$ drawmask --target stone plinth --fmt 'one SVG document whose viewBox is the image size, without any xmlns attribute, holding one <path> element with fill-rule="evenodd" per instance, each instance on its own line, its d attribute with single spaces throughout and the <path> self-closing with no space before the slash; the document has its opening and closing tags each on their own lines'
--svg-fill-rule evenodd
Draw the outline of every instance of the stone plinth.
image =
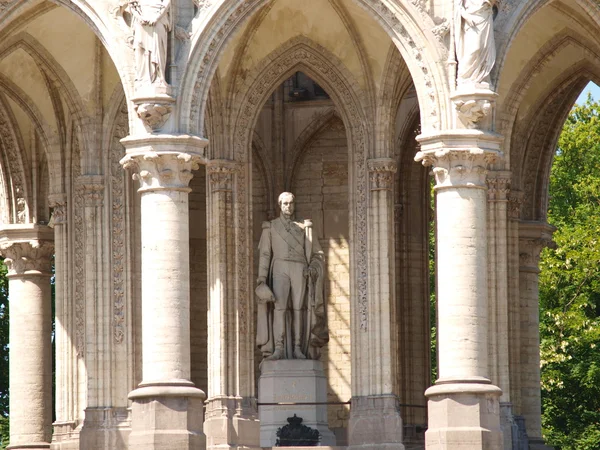
<svg viewBox="0 0 600 450">
<path fill-rule="evenodd" d="M 328 427 L 327 416 L 327 381 L 324 374 L 323 365 L 320 361 L 308 360 L 279 360 L 262 362 L 258 398 L 260 403 L 284 403 L 280 405 L 269 405 L 259 406 L 260 430 L 260 443 L 262 447 L 270 447 L 275 446 L 277 429 L 288 424 L 287 419 L 295 414 L 303 419 L 302 424 L 318 430 L 321 436 L 320 445 L 325 446 L 335 445 L 335 437 Z M 319 405 L 313 403 L 324 403 Z"/>
</svg>

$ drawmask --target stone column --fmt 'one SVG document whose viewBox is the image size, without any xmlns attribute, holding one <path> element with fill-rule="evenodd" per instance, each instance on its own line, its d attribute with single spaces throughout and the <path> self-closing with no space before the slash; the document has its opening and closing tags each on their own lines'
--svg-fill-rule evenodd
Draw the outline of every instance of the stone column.
<svg viewBox="0 0 600 450">
<path fill-rule="evenodd" d="M 547 449 L 542 438 L 541 425 L 540 351 L 539 320 L 539 262 L 540 254 L 543 248 L 553 244 L 552 237 L 555 228 L 545 223 L 539 222 L 520 222 L 519 227 L 519 253 L 520 265 L 519 269 L 520 305 L 521 393 L 521 414 L 525 420 L 525 424 L 529 442 L 529 448 L 533 450 Z"/>
<path fill-rule="evenodd" d="M 52 365 L 51 328 L 52 328 L 50 279 L 51 275 L 51 260 L 53 252 L 53 234 L 51 229 L 45 226 L 31 225 L 8 226 L 0 231 L 0 252 L 8 269 L 10 314 L 9 350 L 10 428 L 10 442 L 9 449 L 25 449 L 34 450 L 49 449 L 52 435 Z"/>
<path fill-rule="evenodd" d="M 368 306 L 369 317 L 368 326 L 364 326 L 353 334 L 353 340 L 357 341 L 353 346 L 352 358 L 353 362 L 353 393 L 349 425 L 349 448 L 403 450 L 403 427 L 398 398 L 394 391 L 396 370 L 397 353 L 396 328 L 394 254 L 394 199 L 393 195 L 394 177 L 397 167 L 394 160 L 386 158 L 368 160 L 368 166 L 370 177 L 370 194 L 368 224 L 369 285 Z"/>
<path fill-rule="evenodd" d="M 72 364 L 72 358 L 76 358 L 69 334 L 72 330 L 69 324 L 71 314 L 69 313 L 68 276 L 67 270 L 68 264 L 67 204 L 67 194 L 54 194 L 49 197 L 49 205 L 52 209 L 51 226 L 54 230 L 55 259 L 55 342 L 56 366 L 55 370 L 56 384 L 55 397 L 56 409 L 56 417 L 52 439 L 54 443 L 68 438 L 69 434 L 76 426 L 70 413 L 73 409 L 73 398 L 74 392 Z"/>
<path fill-rule="evenodd" d="M 208 232 L 207 239 L 209 302 L 208 317 L 208 388 L 210 396 L 207 402 L 205 428 L 208 449 L 227 448 L 244 448 L 259 447 L 260 424 L 257 417 L 253 356 L 255 339 L 252 327 L 241 326 L 240 313 L 248 308 L 240 308 L 239 303 L 249 303 L 248 295 L 242 296 L 237 289 L 237 281 L 239 270 L 244 277 L 249 273 L 248 262 L 236 261 L 236 250 L 240 244 L 239 233 L 247 233 L 251 230 L 249 224 L 240 224 L 236 227 L 235 186 L 239 173 L 244 169 L 241 164 L 230 160 L 213 160 L 207 165 L 208 185 L 207 216 Z"/>
<path fill-rule="evenodd" d="M 503 390 L 500 399 L 500 420 L 505 450 L 513 450 L 513 437 L 517 436 L 517 431 L 514 419 L 511 398 L 509 355 L 509 311 L 508 288 L 508 196 L 511 177 L 511 173 L 504 171 L 495 171 L 489 173 L 487 177 L 488 193 L 488 280 L 489 330 L 488 334 L 490 354 L 490 359 L 489 363 L 491 379 Z"/>
<path fill-rule="evenodd" d="M 421 150 L 415 159 L 433 167 L 436 182 L 438 327 L 438 379 L 435 385 L 427 390 L 429 423 L 426 435 L 426 449 L 431 450 L 471 449 L 499 450 L 502 446 L 499 413 L 500 389 L 492 384 L 489 378 L 488 337 L 488 290 L 487 207 L 486 176 L 488 164 L 499 157 L 500 137 L 475 130 L 461 130 L 454 133 L 420 136 Z"/>
<path fill-rule="evenodd" d="M 206 141 L 197 137 L 176 135 L 148 135 L 140 137 L 129 137 L 121 140 L 128 152 L 121 162 L 126 169 L 132 170 L 134 178 L 140 182 L 141 206 L 142 278 L 142 383 L 128 396 L 132 401 L 132 430 L 129 441 L 129 450 L 199 450 L 205 447 L 205 437 L 202 430 L 204 393 L 190 381 L 190 322 L 188 194 L 192 171 L 202 159 Z"/>
</svg>

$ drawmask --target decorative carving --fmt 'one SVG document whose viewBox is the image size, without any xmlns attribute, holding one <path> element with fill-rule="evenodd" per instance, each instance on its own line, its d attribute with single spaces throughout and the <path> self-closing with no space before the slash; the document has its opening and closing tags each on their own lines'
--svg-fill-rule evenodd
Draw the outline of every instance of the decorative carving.
<svg viewBox="0 0 600 450">
<path fill-rule="evenodd" d="M 542 250 L 547 247 L 555 249 L 556 245 L 551 239 L 543 238 L 519 238 L 519 248 L 520 252 L 519 254 L 520 270 L 527 270 L 539 272 L 539 262 Z"/>
<path fill-rule="evenodd" d="M 74 245 L 72 267 L 74 272 L 73 283 L 75 311 L 75 344 L 78 357 L 82 358 L 84 356 L 85 342 L 85 304 L 84 300 L 85 284 L 84 217 L 84 199 L 81 175 L 81 150 L 76 130 L 73 132 L 72 153 L 72 179 L 76 180 L 73 186 L 73 191 L 74 199 L 71 212 L 73 217 L 74 227 L 73 239 Z"/>
<path fill-rule="evenodd" d="M 56 195 L 49 195 L 49 205 L 52 209 L 52 213 L 50 223 L 52 226 L 61 225 L 65 224 L 67 220 L 67 203 L 65 194 L 60 194 Z"/>
<path fill-rule="evenodd" d="M 456 52 L 458 63 L 458 85 L 464 84 L 489 88 L 490 80 L 490 74 L 495 64 L 496 56 L 493 23 L 493 9 L 497 0 L 458 0 L 456 11 L 457 16 L 455 23 L 456 29 L 455 38 Z"/>
<path fill-rule="evenodd" d="M 111 223 L 112 231 L 111 235 L 112 265 L 113 318 L 113 336 L 116 343 L 121 344 L 125 337 L 125 299 L 126 285 L 125 281 L 126 275 L 126 216 L 125 211 L 127 175 L 120 164 L 120 160 L 125 152 L 120 140 L 128 135 L 128 117 L 127 104 L 123 102 L 115 120 L 114 130 L 111 138 L 110 169 L 110 181 L 112 205 L 111 212 Z"/>
<path fill-rule="evenodd" d="M 54 250 L 53 242 L 33 240 L 32 241 L 20 242 L 9 241 L 0 243 L 0 253 L 5 258 L 4 262 L 7 267 L 9 277 L 32 274 L 38 274 L 51 276 L 51 261 Z"/>
<path fill-rule="evenodd" d="M 7 9 L 14 4 L 16 4 L 18 0 L 0 0 L 0 12 L 1 12 Z"/>
<path fill-rule="evenodd" d="M 263 98 L 277 83 L 279 79 L 299 61 L 308 66 L 330 83 L 331 90 L 345 107 L 348 118 L 355 164 L 354 168 L 356 181 L 354 199 L 355 207 L 356 277 L 357 303 L 361 330 L 366 331 L 368 323 L 368 309 L 367 286 L 368 282 L 367 237 L 367 197 L 368 183 L 366 163 L 366 139 L 365 120 L 361 117 L 360 103 L 348 86 L 356 85 L 347 79 L 350 75 L 345 73 L 329 59 L 325 58 L 317 51 L 301 40 L 289 43 L 289 47 L 281 49 L 278 54 L 269 56 L 271 63 L 253 75 L 254 83 L 248 90 L 249 94 L 239 108 L 240 115 L 236 124 L 235 149 L 235 159 L 241 161 L 247 160 L 247 152 L 250 147 L 251 132 L 258 109 L 264 102 Z M 248 298 L 246 265 L 248 260 L 248 240 L 245 233 L 240 232 L 237 250 L 238 284 L 238 293 L 240 298 Z M 238 175 L 239 182 L 236 201 L 241 205 L 247 203 L 245 187 L 247 175 L 244 171 Z M 246 208 L 238 208 L 238 223 L 247 224 L 247 215 Z"/>
<path fill-rule="evenodd" d="M 480 149 L 460 150 L 450 150 L 446 149 L 432 152 L 418 152 L 415 161 L 422 161 L 424 166 L 433 166 L 433 171 L 436 181 L 436 188 L 447 187 L 486 187 L 486 179 L 487 169 L 490 164 L 496 161 L 499 156 L 497 152 L 488 151 Z"/>
<path fill-rule="evenodd" d="M 18 140 L 14 132 L 13 126 L 10 122 L 8 112 L 4 110 L 4 106 L 0 102 L 0 139 L 6 152 L 6 159 L 10 175 L 14 198 L 13 214 L 12 221 L 19 224 L 28 223 L 28 211 L 26 194 L 24 189 L 25 185 L 25 178 L 22 158 L 17 144 Z"/>
<path fill-rule="evenodd" d="M 508 210 L 509 218 L 518 220 L 521 216 L 521 209 L 523 202 L 524 193 L 520 191 L 513 190 L 511 189 L 508 195 L 508 199 L 509 203 Z"/>
<path fill-rule="evenodd" d="M 318 446 L 320 439 L 320 435 L 319 431 L 302 424 L 303 419 L 294 414 L 294 416 L 287 418 L 288 424 L 276 430 L 276 434 L 277 438 L 275 446 L 277 447 L 296 446 Z"/>
<path fill-rule="evenodd" d="M 173 97 L 165 96 L 162 102 L 157 101 L 160 97 L 150 99 L 150 102 L 145 102 L 144 99 L 135 99 L 136 103 L 141 100 L 141 103 L 136 105 L 136 112 L 138 116 L 145 124 L 147 126 L 154 131 L 160 130 L 169 118 L 172 111 L 172 105 L 174 101 Z"/>
<path fill-rule="evenodd" d="M 508 194 L 510 190 L 510 178 L 500 175 L 493 174 L 496 176 L 488 176 L 486 181 L 488 186 L 488 200 L 491 202 L 508 202 Z"/>
<path fill-rule="evenodd" d="M 104 201 L 104 180 L 103 176 L 87 175 L 80 176 L 80 186 L 81 188 L 85 206 L 94 207 L 102 206 Z"/>
<path fill-rule="evenodd" d="M 432 31 L 437 38 L 441 41 L 442 40 L 447 36 L 450 31 L 450 23 L 448 20 L 444 19 L 437 25 L 432 29 Z"/>
<path fill-rule="evenodd" d="M 233 189 L 234 177 L 241 169 L 240 164 L 233 161 L 221 160 L 212 160 L 207 167 L 207 171 L 209 178 L 210 188 L 212 192 L 231 192 Z"/>
<path fill-rule="evenodd" d="M 487 99 L 472 99 L 466 100 L 458 99 L 454 101 L 460 121 L 467 127 L 472 129 L 477 128 L 477 124 L 484 118 L 490 115 L 493 107 L 491 102 Z"/>
<path fill-rule="evenodd" d="M 397 165 L 395 161 L 391 159 L 372 159 L 368 161 L 368 166 L 370 177 L 370 190 L 373 191 L 387 190 L 392 191 L 394 184 L 394 176 L 397 170 Z"/>
<path fill-rule="evenodd" d="M 140 187 L 139 192 L 167 189 L 168 190 L 181 190 L 186 192 L 190 192 L 189 183 L 193 177 L 192 170 L 197 170 L 199 167 L 199 157 L 188 153 L 159 153 L 151 151 L 142 154 L 132 155 L 126 155 L 119 163 L 126 169 L 134 170 L 133 179 L 140 182 Z"/>
</svg>

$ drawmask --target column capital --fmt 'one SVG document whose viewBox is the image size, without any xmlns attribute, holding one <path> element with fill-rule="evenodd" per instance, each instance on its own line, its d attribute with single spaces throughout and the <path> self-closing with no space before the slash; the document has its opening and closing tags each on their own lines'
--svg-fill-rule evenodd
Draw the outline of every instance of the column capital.
<svg viewBox="0 0 600 450">
<path fill-rule="evenodd" d="M 242 170 L 243 165 L 241 163 L 231 160 L 210 160 L 207 165 L 207 171 L 209 179 L 210 188 L 212 192 L 229 192 L 233 190 L 233 182 L 235 174 Z"/>
<path fill-rule="evenodd" d="M 140 137 L 132 136 L 120 140 L 127 149 L 127 154 L 120 162 L 123 167 L 133 171 L 133 178 L 140 182 L 139 192 L 162 190 L 170 190 L 189 191 L 189 183 L 193 177 L 192 170 L 196 170 L 200 163 L 205 163 L 204 150 L 209 141 L 198 137 L 186 135 L 145 135 Z"/>
<path fill-rule="evenodd" d="M 377 158 L 367 160 L 367 166 L 369 171 L 370 183 L 370 191 L 393 190 L 394 180 L 394 175 L 397 171 L 397 164 L 395 160 L 388 158 Z"/>
<path fill-rule="evenodd" d="M 6 226 L 0 230 L 0 253 L 5 259 L 5 263 L 8 269 L 8 276 L 33 275 L 51 275 L 51 259 L 54 252 L 53 231 L 48 226 L 33 225 L 27 226 Z"/>
<path fill-rule="evenodd" d="M 488 199 L 491 202 L 508 202 L 508 195 L 510 191 L 512 173 L 508 171 L 491 171 L 487 173 Z"/>
<path fill-rule="evenodd" d="M 445 188 L 472 187 L 486 189 L 486 176 L 489 165 L 498 161 L 503 157 L 500 147 L 503 138 L 499 135 L 478 130 L 450 130 L 443 133 L 417 136 L 417 140 L 422 147 L 415 157 L 415 161 L 422 162 L 424 166 L 432 166 L 434 175 L 436 179 L 436 189 Z"/>
<path fill-rule="evenodd" d="M 48 198 L 49 202 L 49 207 L 52 208 L 51 227 L 55 225 L 60 225 L 66 223 L 67 217 L 67 197 L 65 193 L 60 193 L 58 194 L 50 194 Z"/>
<path fill-rule="evenodd" d="M 556 245 L 552 239 L 552 235 L 556 231 L 555 227 L 543 222 L 523 221 L 519 223 L 519 250 L 520 270 L 539 273 L 539 261 L 541 252 L 545 247 L 554 248 Z"/>
</svg>

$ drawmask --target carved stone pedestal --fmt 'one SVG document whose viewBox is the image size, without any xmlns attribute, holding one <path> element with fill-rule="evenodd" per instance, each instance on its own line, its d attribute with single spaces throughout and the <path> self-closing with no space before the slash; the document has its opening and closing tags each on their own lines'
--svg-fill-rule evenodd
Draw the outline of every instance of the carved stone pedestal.
<svg viewBox="0 0 600 450">
<path fill-rule="evenodd" d="M 259 406 L 260 430 L 260 443 L 262 447 L 275 447 L 277 429 L 288 424 L 287 419 L 295 414 L 303 419 L 302 425 L 318 430 L 321 437 L 320 446 L 335 446 L 335 436 L 328 427 L 327 416 L 327 406 L 323 404 L 327 401 L 327 382 L 323 370 L 323 365 L 320 361 L 310 360 L 279 360 L 277 361 L 263 361 L 261 368 L 261 375 L 259 379 L 259 403 L 285 403 L 281 405 L 267 405 Z M 313 403 L 323 403 L 319 405 Z"/>
</svg>

